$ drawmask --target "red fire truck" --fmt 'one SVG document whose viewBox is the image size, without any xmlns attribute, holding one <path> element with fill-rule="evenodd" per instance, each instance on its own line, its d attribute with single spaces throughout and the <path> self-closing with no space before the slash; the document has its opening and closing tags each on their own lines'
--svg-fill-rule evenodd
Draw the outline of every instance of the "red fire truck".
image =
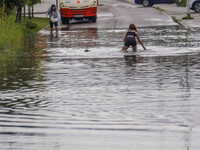
<svg viewBox="0 0 200 150">
<path fill-rule="evenodd" d="M 60 4 L 61 20 L 63 24 L 69 24 L 69 20 L 73 19 L 75 20 L 79 20 L 88 19 L 92 21 L 92 22 L 96 22 L 97 16 L 97 6 L 98 0 L 60 0 Z"/>
</svg>

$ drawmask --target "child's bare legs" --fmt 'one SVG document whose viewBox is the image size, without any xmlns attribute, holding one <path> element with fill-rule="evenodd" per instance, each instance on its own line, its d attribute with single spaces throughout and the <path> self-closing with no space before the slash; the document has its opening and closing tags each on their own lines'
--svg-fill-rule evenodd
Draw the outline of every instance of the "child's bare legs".
<svg viewBox="0 0 200 150">
<path fill-rule="evenodd" d="M 56 37 L 58 37 L 58 26 L 56 26 Z"/>
<path fill-rule="evenodd" d="M 127 46 L 123 46 L 122 51 L 126 51 L 129 47 Z"/>
<path fill-rule="evenodd" d="M 133 51 L 136 52 L 137 52 L 137 46 L 132 46 Z"/>
<path fill-rule="evenodd" d="M 53 30 L 55 29 L 51 28 L 51 37 L 53 37 Z"/>
<path fill-rule="evenodd" d="M 52 22 L 51 31 L 51 37 L 53 37 L 54 26 L 55 26 L 56 32 L 56 37 L 58 37 L 58 27 L 57 23 L 53 24 Z"/>
</svg>

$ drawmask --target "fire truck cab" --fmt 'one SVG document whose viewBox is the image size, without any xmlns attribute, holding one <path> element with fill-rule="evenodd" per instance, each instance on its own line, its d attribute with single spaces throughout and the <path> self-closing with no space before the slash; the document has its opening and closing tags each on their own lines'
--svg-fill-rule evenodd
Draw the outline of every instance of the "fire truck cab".
<svg viewBox="0 0 200 150">
<path fill-rule="evenodd" d="M 79 20 L 88 19 L 92 21 L 92 22 L 96 22 L 97 16 L 97 6 L 98 0 L 60 0 L 60 4 L 61 20 L 63 24 L 69 24 L 69 20 L 73 19 L 75 20 Z"/>
</svg>

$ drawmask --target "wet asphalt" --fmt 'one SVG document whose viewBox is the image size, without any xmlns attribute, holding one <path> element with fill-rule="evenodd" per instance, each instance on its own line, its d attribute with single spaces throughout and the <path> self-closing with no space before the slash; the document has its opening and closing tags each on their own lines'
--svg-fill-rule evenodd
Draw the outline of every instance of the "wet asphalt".
<svg viewBox="0 0 200 150">
<path fill-rule="evenodd" d="M 133 4 L 129 1 L 117 0 L 119 1 L 113 0 L 108 0 L 110 1 L 105 0 L 101 0 L 100 2 L 100 6 L 98 7 L 97 22 L 95 23 L 91 23 L 86 20 L 85 21 L 81 21 L 75 22 L 77 21 L 72 21 L 71 20 L 70 25 L 66 25 L 60 24 L 60 28 L 64 28 L 68 27 L 71 29 L 89 28 L 106 29 L 113 29 L 126 28 L 130 25 L 129 24 L 133 23 L 138 27 L 159 26 L 164 26 L 177 25 L 173 21 L 170 15 L 168 15 L 156 9 L 151 7 L 147 8 L 142 7 L 144 6 Z"/>
<path fill-rule="evenodd" d="M 200 34 L 199 30 L 188 30 L 180 28 L 173 22 L 170 16 L 153 8 L 143 8 L 142 6 L 134 5 L 127 1 L 113 0 L 99 0 L 102 6 L 98 6 L 98 19 L 96 23 L 91 23 L 87 21 L 71 22 L 69 26 L 60 24 L 58 37 L 51 37 L 49 30 L 44 30 L 24 41 L 24 48 L 19 48 L 14 51 L 8 50 L 3 50 L 0 65 L 0 150 L 107 150 L 187 150 L 200 150 L 199 140 L 200 136 L 199 70 L 200 59 L 199 48 Z M 123 45 L 122 38 L 125 31 L 130 23 L 134 23 L 139 29 L 138 31 L 143 42 L 149 50 L 145 51 L 138 45 L 137 57 L 129 61 L 124 60 L 124 55 L 133 54 L 131 50 L 125 52 L 119 51 Z"/>
<path fill-rule="evenodd" d="M 97 22 L 95 23 L 88 22 L 87 20 L 81 21 L 72 21 L 71 20 L 70 25 L 61 24 L 60 22 L 59 27 L 60 28 L 81 29 L 91 28 L 104 29 L 112 29 L 127 28 L 129 24 L 133 23 L 138 27 L 159 26 L 165 26 L 178 25 L 172 21 L 171 15 L 153 8 L 154 7 L 145 8 L 141 5 L 137 5 L 132 2 L 133 1 L 119 0 L 101 0 L 99 5 L 98 7 Z M 35 8 L 35 17 L 46 17 L 45 13 L 49 7 L 54 1 L 50 0 L 52 1 L 47 1 L 41 4 L 36 5 Z"/>
</svg>

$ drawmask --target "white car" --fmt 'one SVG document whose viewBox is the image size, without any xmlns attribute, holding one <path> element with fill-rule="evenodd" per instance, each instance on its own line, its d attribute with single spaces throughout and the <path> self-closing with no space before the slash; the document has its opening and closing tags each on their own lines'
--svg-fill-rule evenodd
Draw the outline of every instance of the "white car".
<svg viewBox="0 0 200 150">
<path fill-rule="evenodd" d="M 200 13 L 200 0 L 190 0 L 190 9 L 194 10 L 195 12 Z"/>
</svg>

